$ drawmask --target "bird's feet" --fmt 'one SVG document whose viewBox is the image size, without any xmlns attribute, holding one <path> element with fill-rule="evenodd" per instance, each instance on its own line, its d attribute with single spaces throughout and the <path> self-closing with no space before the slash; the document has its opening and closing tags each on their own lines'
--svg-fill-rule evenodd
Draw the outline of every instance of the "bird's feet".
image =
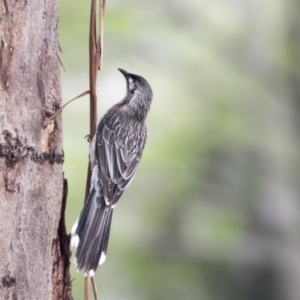
<svg viewBox="0 0 300 300">
<path fill-rule="evenodd" d="M 87 134 L 84 138 L 90 143 L 91 142 L 91 138 L 90 134 Z"/>
</svg>

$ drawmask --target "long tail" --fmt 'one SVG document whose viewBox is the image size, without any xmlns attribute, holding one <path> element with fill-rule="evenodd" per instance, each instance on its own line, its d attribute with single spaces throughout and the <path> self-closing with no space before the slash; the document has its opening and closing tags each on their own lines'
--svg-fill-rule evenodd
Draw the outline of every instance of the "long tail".
<svg viewBox="0 0 300 300">
<path fill-rule="evenodd" d="M 109 237 L 112 215 L 113 210 L 111 206 L 107 206 L 103 197 L 102 188 L 100 192 L 92 188 L 84 207 L 78 219 L 72 229 L 72 236 L 71 245 L 78 248 L 77 249 L 75 257 L 75 261 L 78 270 L 84 269 L 85 275 L 93 276 L 98 266 L 102 264 L 105 261 Z"/>
</svg>

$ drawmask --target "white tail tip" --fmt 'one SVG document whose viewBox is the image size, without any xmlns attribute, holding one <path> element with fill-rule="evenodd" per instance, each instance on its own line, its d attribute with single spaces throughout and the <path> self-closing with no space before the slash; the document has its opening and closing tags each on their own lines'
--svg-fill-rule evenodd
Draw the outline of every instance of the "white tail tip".
<svg viewBox="0 0 300 300">
<path fill-rule="evenodd" d="M 78 218 L 72 227 L 71 231 L 72 235 L 75 235 L 77 229 L 78 223 Z"/>
<path fill-rule="evenodd" d="M 99 262 L 99 265 L 101 265 L 105 262 L 106 258 L 106 256 L 105 252 L 102 252 L 101 255 Z"/>
<path fill-rule="evenodd" d="M 73 247 L 77 248 L 80 240 L 78 235 L 76 235 L 72 237 L 71 240 L 71 247 Z"/>
<path fill-rule="evenodd" d="M 93 277 L 95 274 L 94 270 L 90 270 L 89 272 L 84 274 L 85 277 L 90 276 L 88 277 Z"/>
</svg>

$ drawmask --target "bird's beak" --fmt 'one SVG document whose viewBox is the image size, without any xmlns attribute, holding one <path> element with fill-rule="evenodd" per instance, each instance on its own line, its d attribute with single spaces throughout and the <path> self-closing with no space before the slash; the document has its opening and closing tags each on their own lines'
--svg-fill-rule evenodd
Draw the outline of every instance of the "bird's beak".
<svg viewBox="0 0 300 300">
<path fill-rule="evenodd" d="M 123 69 L 119 68 L 117 69 L 123 74 L 126 79 L 127 80 L 128 80 L 129 74 L 127 73 L 128 72 Z"/>
</svg>

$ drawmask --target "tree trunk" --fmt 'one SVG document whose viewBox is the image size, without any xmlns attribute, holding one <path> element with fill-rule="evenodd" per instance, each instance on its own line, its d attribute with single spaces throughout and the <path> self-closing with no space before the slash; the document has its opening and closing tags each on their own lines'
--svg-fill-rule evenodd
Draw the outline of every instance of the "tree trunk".
<svg viewBox="0 0 300 300">
<path fill-rule="evenodd" d="M 18 0 L 1 0 L 0 6 L 0 169 L 0 299 L 72 299 L 69 271 L 69 238 L 66 234 L 64 223 L 64 213 L 67 191 L 67 184 L 63 177 L 62 123 L 60 116 L 46 123 L 47 117 L 59 108 L 61 102 L 59 60 L 59 49 L 57 33 L 58 17 L 56 0 Z"/>
</svg>

